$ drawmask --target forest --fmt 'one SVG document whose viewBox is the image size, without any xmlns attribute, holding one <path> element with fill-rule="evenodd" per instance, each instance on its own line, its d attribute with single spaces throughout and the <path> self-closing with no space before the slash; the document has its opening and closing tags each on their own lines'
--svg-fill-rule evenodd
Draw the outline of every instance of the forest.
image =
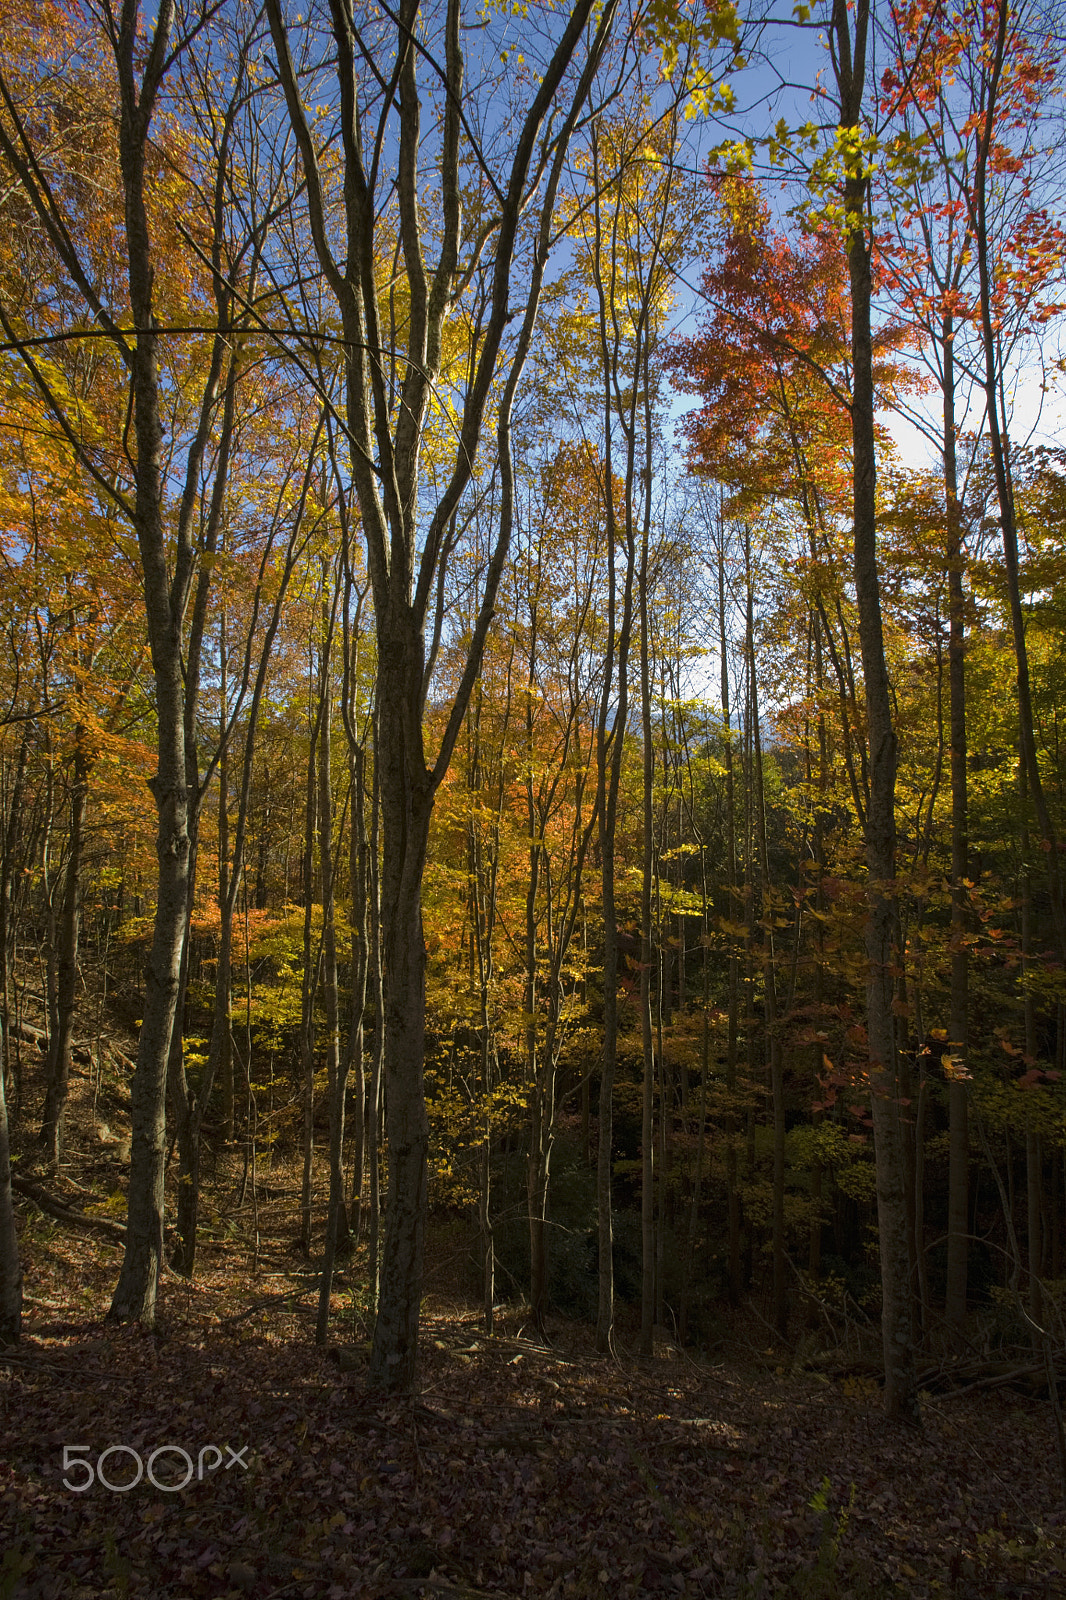
<svg viewBox="0 0 1066 1600">
<path fill-rule="evenodd" d="M 289 0 L 0 0 L 0 1389 L 5 1427 L 0 1595 L 797 1595 L 1059 1595 L 1066 1580 L 1066 751 L 1066 446 L 1056 442 L 1066 380 L 1065 19 L 1054 0 L 821 0 L 762 9 L 729 0 L 311 0 L 300 14 Z M 152 1446 L 186 1455 L 186 1482 L 154 1477 Z M 509 1505 L 489 1534 L 474 1503 Z"/>
</svg>

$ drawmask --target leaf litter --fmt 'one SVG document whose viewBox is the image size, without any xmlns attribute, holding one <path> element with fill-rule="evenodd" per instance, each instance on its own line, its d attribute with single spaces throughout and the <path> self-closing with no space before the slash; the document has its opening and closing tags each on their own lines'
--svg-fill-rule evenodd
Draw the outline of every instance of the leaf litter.
<svg viewBox="0 0 1066 1600">
<path fill-rule="evenodd" d="M 383 1600 L 395 1597 L 762 1597 L 1012 1597 L 1066 1597 L 1065 1523 L 1046 1406 L 1001 1392 L 923 1398 L 923 1432 L 885 1422 L 876 1383 L 846 1383 L 757 1361 L 750 1345 L 714 1362 L 692 1359 L 666 1343 L 654 1359 L 591 1356 L 587 1327 L 558 1322 L 550 1347 L 529 1336 L 510 1312 L 489 1339 L 468 1307 L 430 1301 L 424 1316 L 420 1395 L 397 1402 L 367 1394 L 355 1296 L 334 1296 L 334 1354 L 315 1345 L 307 1273 L 258 1271 L 212 1251 L 192 1287 L 169 1275 L 161 1287 L 158 1331 L 104 1323 L 117 1257 L 105 1247 L 40 1226 L 25 1240 L 34 1266 L 23 1344 L 0 1362 L 0 1596 L 7 1600 L 84 1600 L 100 1596 L 182 1600 Z M 196 1470 L 181 1490 L 129 1482 L 159 1446 L 181 1447 Z M 164 1486 L 187 1475 L 175 1449 L 156 1458 L 153 1473 Z M 93 1468 L 102 1463 L 107 1482 L 74 1493 L 87 1468 L 64 1468 L 64 1449 Z"/>
</svg>

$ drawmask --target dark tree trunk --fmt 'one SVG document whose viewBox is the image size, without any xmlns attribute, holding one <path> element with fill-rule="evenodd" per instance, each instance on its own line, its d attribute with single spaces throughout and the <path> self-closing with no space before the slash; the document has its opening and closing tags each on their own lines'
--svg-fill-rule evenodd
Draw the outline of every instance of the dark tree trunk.
<svg viewBox="0 0 1066 1600">
<path fill-rule="evenodd" d="M 997 34 L 991 51 L 987 53 L 983 130 L 975 166 L 973 219 L 980 291 L 980 324 L 983 348 L 986 413 L 1000 518 L 1006 582 L 1016 665 L 1016 686 L 1022 763 L 1045 857 L 1052 921 L 1060 960 L 1066 960 L 1066 908 L 1064 904 L 1059 843 L 1040 772 L 1035 735 L 1024 609 L 1021 594 L 1018 534 L 1004 400 L 999 331 L 993 304 L 993 249 L 988 216 L 991 159 L 998 119 L 998 97 L 1007 63 L 1008 38 L 1013 12 L 1007 0 L 996 0 Z"/>
<path fill-rule="evenodd" d="M 368 1155 L 368 1188 L 367 1199 L 369 1215 L 367 1231 L 368 1281 L 368 1298 L 376 1314 L 380 1293 L 380 1241 L 382 1214 L 381 1173 L 382 1099 L 384 1056 L 384 991 L 381 946 L 381 911 L 379 862 L 380 804 L 377 762 L 375 757 L 371 804 L 371 821 L 368 857 L 369 921 L 368 959 L 369 965 L 368 979 L 373 1001 L 375 1021 L 366 1107 L 366 1143 Z M 377 719 L 375 714 L 375 749 Z"/>
<path fill-rule="evenodd" d="M 4 820 L 3 846 L 0 858 L 0 1073 L 8 1073 L 13 1065 L 10 1056 L 12 982 L 14 973 L 15 921 L 13 915 L 16 854 L 22 821 L 22 808 L 30 748 L 32 721 L 26 721 L 20 741 L 10 790 L 8 814 Z"/>
<path fill-rule="evenodd" d="M 354 1097 L 356 1108 L 350 1229 L 351 1248 L 358 1244 L 362 1232 L 364 1183 L 367 1163 L 368 1120 L 365 1114 L 364 1024 L 369 966 L 369 870 L 366 819 L 366 728 L 357 728 L 358 660 L 362 606 L 365 592 L 361 592 L 354 620 L 350 614 L 354 585 L 349 564 L 346 558 L 344 603 L 342 612 L 343 678 L 341 699 L 347 745 L 351 811 L 349 853 L 352 935 L 348 1038 L 346 1044 L 346 1073 L 354 1079 Z M 348 522 L 346 514 L 341 525 L 347 548 Z"/>
<path fill-rule="evenodd" d="M 316 756 L 318 740 L 321 736 L 322 704 L 321 697 L 310 732 L 306 786 L 302 867 L 304 902 L 303 911 L 303 965 L 299 1042 L 302 1100 L 302 1169 L 301 1173 L 300 1248 L 305 1255 L 310 1255 L 313 1227 L 312 1207 L 313 1189 L 315 1039 L 315 1005 L 319 983 L 320 957 L 313 938 L 313 911 L 315 895 L 314 852 L 317 802 Z"/>
<path fill-rule="evenodd" d="M 749 663 L 754 772 L 754 801 L 758 857 L 762 891 L 764 1010 L 773 1122 L 772 1229 L 773 1276 L 772 1305 L 774 1327 L 781 1339 L 787 1338 L 789 1314 L 787 1259 L 785 1245 L 785 1178 L 786 1126 L 784 1096 L 784 1068 L 777 1010 L 776 969 L 773 935 L 774 910 L 771 901 L 759 703 L 754 645 L 753 597 L 749 538 L 746 551 L 748 570 L 746 643 Z"/>
<path fill-rule="evenodd" d="M 656 1154 L 654 1115 L 656 1061 L 653 1037 L 652 991 L 655 956 L 652 914 L 655 864 L 654 805 L 655 756 L 651 704 L 651 649 L 649 603 L 649 549 L 651 502 L 651 452 L 644 451 L 645 484 L 637 588 L 639 627 L 639 667 L 642 750 L 642 806 L 639 991 L 642 1057 L 641 1182 L 641 1229 L 642 1263 L 640 1353 L 645 1356 L 653 1355 L 656 1306 L 656 1237 L 655 1214 Z M 638 347 L 646 404 L 649 378 L 646 346 Z M 660 1116 L 665 1116 L 665 1105 L 660 1105 Z"/>
<path fill-rule="evenodd" d="M 739 965 L 735 939 L 731 939 L 729 948 L 726 1062 L 726 1083 L 728 1106 L 725 1121 L 725 1165 L 727 1224 L 726 1244 L 729 1299 L 734 1306 L 739 1304 L 741 1295 L 741 1212 L 737 1167 L 737 1148 L 739 1125 L 736 1108 L 739 987 Z M 732 730 L 725 592 L 725 528 L 719 512 L 719 547 L 717 553 L 718 614 L 720 661 L 720 688 L 723 728 L 725 783 L 726 880 L 729 897 L 728 914 L 731 921 L 736 913 L 737 863 L 733 735 Z M 705 986 L 705 1008 L 709 1002 L 709 948 L 704 951 Z M 709 1070 L 709 1060 L 704 1060 L 704 1074 Z M 710 1056 L 706 1041 L 703 1054 Z"/>
<path fill-rule="evenodd" d="M 0 1048 L 0 1346 L 18 1344 L 21 1332 L 22 1280 L 12 1193 L 7 1109 L 4 1079 L 3 1052 Z M 0 1018 L 0 1030 L 7 1031 Z"/>
<path fill-rule="evenodd" d="M 868 968 L 866 1006 L 874 1134 L 882 1295 L 882 1326 L 885 1368 L 885 1410 L 890 1417 L 920 1423 L 914 1355 L 914 1324 L 893 1007 L 894 975 L 900 957 L 897 949 L 895 789 L 897 750 L 883 640 L 876 532 L 874 401 L 871 319 L 871 261 L 867 227 L 868 181 L 860 142 L 869 22 L 869 0 L 834 0 L 832 19 L 833 58 L 839 97 L 839 126 L 851 149 L 843 188 L 851 301 L 852 413 L 854 520 L 854 566 L 866 706 L 869 783 L 865 838 L 868 890 L 866 949 Z"/>
<path fill-rule="evenodd" d="M 349 1236 L 343 1166 L 345 1111 L 349 1058 L 340 1048 L 338 977 L 335 920 L 331 746 L 330 646 L 335 614 L 328 614 L 326 591 L 326 564 L 323 560 L 323 625 L 326 636 L 322 666 L 322 715 L 319 742 L 319 793 L 318 814 L 319 866 L 322 882 L 323 926 L 323 981 L 329 1097 L 329 1157 L 330 1181 L 327 1220 L 316 1329 L 316 1343 L 326 1343 L 333 1275 L 337 1256 L 347 1251 Z M 350 795 L 350 803 L 356 804 L 355 794 Z"/>
<path fill-rule="evenodd" d="M 946 509 L 949 612 L 949 701 L 952 820 L 951 941 L 950 1011 L 948 1052 L 952 1060 L 949 1088 L 949 1173 L 947 1271 L 945 1317 L 950 1335 L 958 1340 L 965 1328 L 967 1305 L 969 1190 L 968 1092 L 965 1077 L 968 1041 L 968 980 L 967 917 L 968 836 L 967 753 L 965 685 L 965 613 L 961 513 L 958 500 L 954 376 L 954 331 L 950 313 L 943 323 L 943 454 Z"/>
<path fill-rule="evenodd" d="M 58 1166 L 61 1157 L 62 1127 L 69 1087 L 77 980 L 82 868 L 84 849 L 84 828 L 87 800 L 89 765 L 85 743 L 86 729 L 79 723 L 76 727 L 67 857 L 58 930 L 59 938 L 56 997 L 56 1025 L 50 1036 L 47 1069 L 47 1085 L 40 1137 L 52 1166 Z"/>
<path fill-rule="evenodd" d="M 381 911 L 384 994 L 384 1084 L 388 1154 L 388 1194 L 380 1297 L 371 1358 L 371 1385 L 400 1391 L 412 1387 L 416 1369 L 427 1189 L 428 1123 L 424 1097 L 425 953 L 421 907 L 421 890 L 433 793 L 423 754 L 421 723 L 421 687 L 424 665 L 424 645 L 421 631 L 409 607 L 399 608 L 379 621 L 378 729 L 383 841 Z"/>
</svg>

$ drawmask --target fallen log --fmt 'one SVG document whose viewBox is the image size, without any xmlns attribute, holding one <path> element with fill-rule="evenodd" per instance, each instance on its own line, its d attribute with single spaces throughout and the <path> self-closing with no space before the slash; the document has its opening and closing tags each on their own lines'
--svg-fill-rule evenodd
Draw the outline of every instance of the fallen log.
<svg viewBox="0 0 1066 1600">
<path fill-rule="evenodd" d="M 218 1319 L 220 1326 L 232 1325 L 241 1321 L 261 1310 L 280 1305 L 288 1301 L 300 1302 L 319 1292 L 316 1285 L 297 1287 L 284 1292 L 272 1294 L 258 1300 L 239 1313 L 228 1315 Z"/>
<path fill-rule="evenodd" d="M 124 1240 L 126 1233 L 125 1226 L 106 1218 L 87 1215 L 63 1203 L 29 1180 L 13 1175 L 11 1179 L 12 1189 L 31 1201 L 43 1212 L 61 1221 Z"/>
<path fill-rule="evenodd" d="M 24 1043 L 34 1045 L 41 1054 L 48 1054 L 49 1042 L 47 1033 L 31 1024 L 21 1021 L 9 1024 L 9 1033 Z M 71 1060 L 94 1066 L 93 1050 L 87 1042 L 72 1042 L 71 1047 Z"/>
<path fill-rule="evenodd" d="M 1048 1392 L 1047 1374 L 1043 1362 L 1015 1357 L 1011 1359 L 962 1359 L 958 1361 L 919 1361 L 916 1374 L 919 1389 L 948 1398 L 981 1390 L 1008 1388 L 1033 1398 L 1046 1397 Z M 838 1381 L 857 1378 L 882 1382 L 883 1365 L 876 1357 L 859 1357 L 842 1361 L 813 1363 L 819 1372 Z M 1066 1356 L 1060 1355 L 1054 1363 L 1058 1383 L 1066 1383 Z"/>
</svg>

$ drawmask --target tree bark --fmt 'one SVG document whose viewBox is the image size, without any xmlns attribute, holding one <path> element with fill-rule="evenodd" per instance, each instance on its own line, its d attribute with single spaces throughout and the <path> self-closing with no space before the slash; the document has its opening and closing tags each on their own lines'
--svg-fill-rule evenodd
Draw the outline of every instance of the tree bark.
<svg viewBox="0 0 1066 1600">
<path fill-rule="evenodd" d="M 22 821 L 22 808 L 30 748 L 32 721 L 27 720 L 20 739 L 10 788 L 8 810 L 4 820 L 2 853 L 0 857 L 0 1073 L 8 1074 L 12 1069 L 9 1045 L 11 1031 L 12 1009 L 11 1005 L 15 947 L 14 888 L 16 873 L 16 853 Z"/>
<path fill-rule="evenodd" d="M 913 1303 L 909 1266 L 907 1214 L 892 1001 L 897 963 L 895 784 L 897 749 L 883 639 L 876 533 L 874 402 L 871 318 L 871 259 L 867 227 L 868 179 L 862 147 L 862 118 L 870 8 L 867 0 L 834 0 L 831 39 L 839 102 L 839 128 L 845 151 L 844 206 L 851 304 L 854 566 L 866 706 L 869 782 L 865 840 L 868 881 L 866 1013 L 875 1151 L 885 1373 L 885 1407 L 887 1415 L 920 1425 L 915 1367 Z"/>
<path fill-rule="evenodd" d="M 314 1081 L 315 1075 L 315 1007 L 320 977 L 320 953 L 313 938 L 313 913 L 315 896 L 314 845 L 317 821 L 317 749 L 322 730 L 324 702 L 321 683 L 314 719 L 309 721 L 309 741 L 306 780 L 302 868 L 304 903 L 303 910 L 303 962 L 299 1048 L 302 1089 L 302 1167 L 299 1247 L 305 1255 L 310 1255 L 313 1227 Z"/>
<path fill-rule="evenodd" d="M 368 1299 L 376 1315 L 380 1294 L 380 1241 L 382 1214 L 381 1171 L 382 1098 L 384 1051 L 384 990 L 381 945 L 380 849 L 380 794 L 378 764 L 375 756 L 371 801 L 371 819 L 368 855 L 368 887 L 369 891 L 368 936 L 369 985 L 371 989 L 375 1022 L 366 1105 L 366 1142 L 368 1157 L 368 1210 L 367 1248 Z M 377 746 L 377 713 L 373 720 L 375 751 Z"/>
<path fill-rule="evenodd" d="M 987 423 L 1000 518 L 1006 582 L 1016 666 L 1016 687 L 1022 762 L 1045 856 L 1053 930 L 1060 960 L 1066 960 L 1066 921 L 1058 838 L 1046 796 L 1037 753 L 1024 611 L 1021 598 L 1019 544 L 1003 390 L 1003 373 L 999 355 L 999 340 L 994 309 L 993 259 L 988 215 L 990 158 L 995 137 L 999 93 L 1006 67 L 1012 9 L 1007 0 L 996 0 L 997 31 L 991 50 L 987 52 L 985 99 L 974 179 L 973 218 L 980 293 L 980 326 L 984 359 L 984 381 Z"/>
<path fill-rule="evenodd" d="M 734 1306 L 739 1305 L 741 1296 L 741 1207 L 738 1183 L 737 1143 L 739 1135 L 739 1121 L 736 1108 L 739 993 L 739 965 L 735 937 L 729 943 L 727 1039 L 726 1044 L 726 1085 L 728 1104 L 724 1127 L 726 1141 L 725 1166 L 727 1221 L 726 1249 L 729 1299 Z M 728 894 L 728 915 L 731 922 L 737 911 L 737 861 L 734 758 L 726 615 L 725 556 L 725 524 L 719 511 L 719 543 L 717 553 L 718 624 L 720 659 L 720 692 L 722 712 L 725 780 L 726 879 Z M 708 983 L 709 943 L 704 955 L 705 983 L 705 1007 L 709 1004 Z M 709 1071 L 708 1050 L 705 1040 L 703 1073 Z"/>
<path fill-rule="evenodd" d="M 125 1253 L 109 1314 L 113 1318 L 136 1318 L 152 1326 L 163 1248 L 166 1075 L 178 1000 L 185 937 L 190 865 L 189 802 L 185 765 L 184 694 L 181 627 L 191 568 L 191 548 L 178 548 L 172 582 L 167 563 L 161 470 L 163 436 L 158 388 L 157 337 L 153 312 L 154 265 L 145 200 L 145 173 L 150 121 L 167 61 L 174 13 L 172 0 L 161 0 L 140 85 L 134 62 L 140 48 L 138 0 L 123 0 L 116 45 L 121 104 L 119 143 L 124 192 L 130 300 L 135 336 L 129 355 L 136 450 L 134 522 L 141 559 L 156 696 L 158 769 L 150 785 L 158 809 L 158 890 L 136 1065 L 132 1083 L 131 1156 Z"/>
<path fill-rule="evenodd" d="M 0 1048 L 0 1346 L 17 1345 L 21 1336 L 22 1279 L 12 1193 L 8 1123 L 2 1048 Z M 0 1017 L 0 1030 L 7 1031 L 4 1022 Z"/>
<path fill-rule="evenodd" d="M 48 1063 L 46 1069 L 47 1085 L 40 1137 L 51 1166 L 57 1167 L 61 1158 L 62 1127 L 69 1087 L 78 967 L 78 950 L 81 902 L 81 878 L 84 850 L 84 830 L 88 789 L 89 763 L 86 747 L 86 728 L 79 721 L 74 730 L 74 755 L 66 865 L 59 922 L 55 1027 L 50 1034 Z"/>
<path fill-rule="evenodd" d="M 346 1247 L 349 1236 L 343 1164 L 345 1113 L 349 1058 L 340 1046 L 337 950 L 336 946 L 331 751 L 331 695 L 330 672 L 336 601 L 340 586 L 336 586 L 332 610 L 327 603 L 327 562 L 323 557 L 323 598 L 322 719 L 319 739 L 318 812 L 319 867 L 322 883 L 323 929 L 323 976 L 329 1104 L 329 1199 L 316 1328 L 316 1342 L 323 1345 L 327 1340 L 331 1291 L 336 1258 Z M 349 802 L 354 806 L 358 799 L 352 792 Z"/>
<path fill-rule="evenodd" d="M 782 1339 L 787 1338 L 789 1317 L 788 1266 L 784 1238 L 785 1218 L 784 1213 L 786 1130 L 783 1060 L 777 1013 L 776 969 L 773 934 L 774 911 L 770 898 L 770 879 L 765 808 L 765 791 L 756 664 L 754 650 L 753 583 L 751 568 L 750 533 L 746 534 L 747 602 L 746 648 L 748 653 L 754 774 L 754 802 L 758 859 L 762 893 L 764 1012 L 773 1122 L 772 1222 L 773 1283 L 772 1310 L 774 1328 Z"/>
<path fill-rule="evenodd" d="M 656 1301 L 656 1237 L 655 1214 L 656 1155 L 654 1116 L 654 1098 L 656 1065 L 653 1038 L 652 993 L 655 952 L 653 944 L 652 911 L 655 859 L 654 816 L 653 812 L 655 759 L 651 703 L 651 649 L 649 603 L 649 546 L 651 499 L 650 490 L 651 464 L 646 453 L 644 502 L 638 575 L 639 655 L 642 761 L 641 938 L 639 986 L 642 1056 L 641 1204 L 642 1273 L 640 1351 L 643 1356 L 653 1356 Z M 648 370 L 645 345 L 640 371 L 647 405 Z"/>
<path fill-rule="evenodd" d="M 949 613 L 948 647 L 951 799 L 952 807 L 951 946 L 949 1052 L 953 1062 L 949 1090 L 949 1172 L 947 1269 L 945 1319 L 951 1336 L 960 1339 L 966 1323 L 969 1227 L 969 1184 L 968 1090 L 965 1078 L 968 1042 L 968 959 L 967 936 L 968 814 L 965 661 L 965 613 L 962 532 L 957 480 L 953 321 L 949 312 L 943 320 L 943 456 L 946 510 Z"/>
<path fill-rule="evenodd" d="M 383 846 L 381 885 L 382 950 L 384 983 L 384 1079 L 388 1152 L 388 1193 L 380 1295 L 371 1359 L 371 1384 L 389 1391 L 412 1388 L 416 1371 L 427 1189 L 428 1125 L 424 1094 L 425 954 L 421 907 L 421 891 L 433 794 L 422 751 L 420 702 L 423 665 L 423 634 L 408 607 L 393 618 L 398 639 L 383 638 L 379 621 L 378 726 Z"/>
</svg>

